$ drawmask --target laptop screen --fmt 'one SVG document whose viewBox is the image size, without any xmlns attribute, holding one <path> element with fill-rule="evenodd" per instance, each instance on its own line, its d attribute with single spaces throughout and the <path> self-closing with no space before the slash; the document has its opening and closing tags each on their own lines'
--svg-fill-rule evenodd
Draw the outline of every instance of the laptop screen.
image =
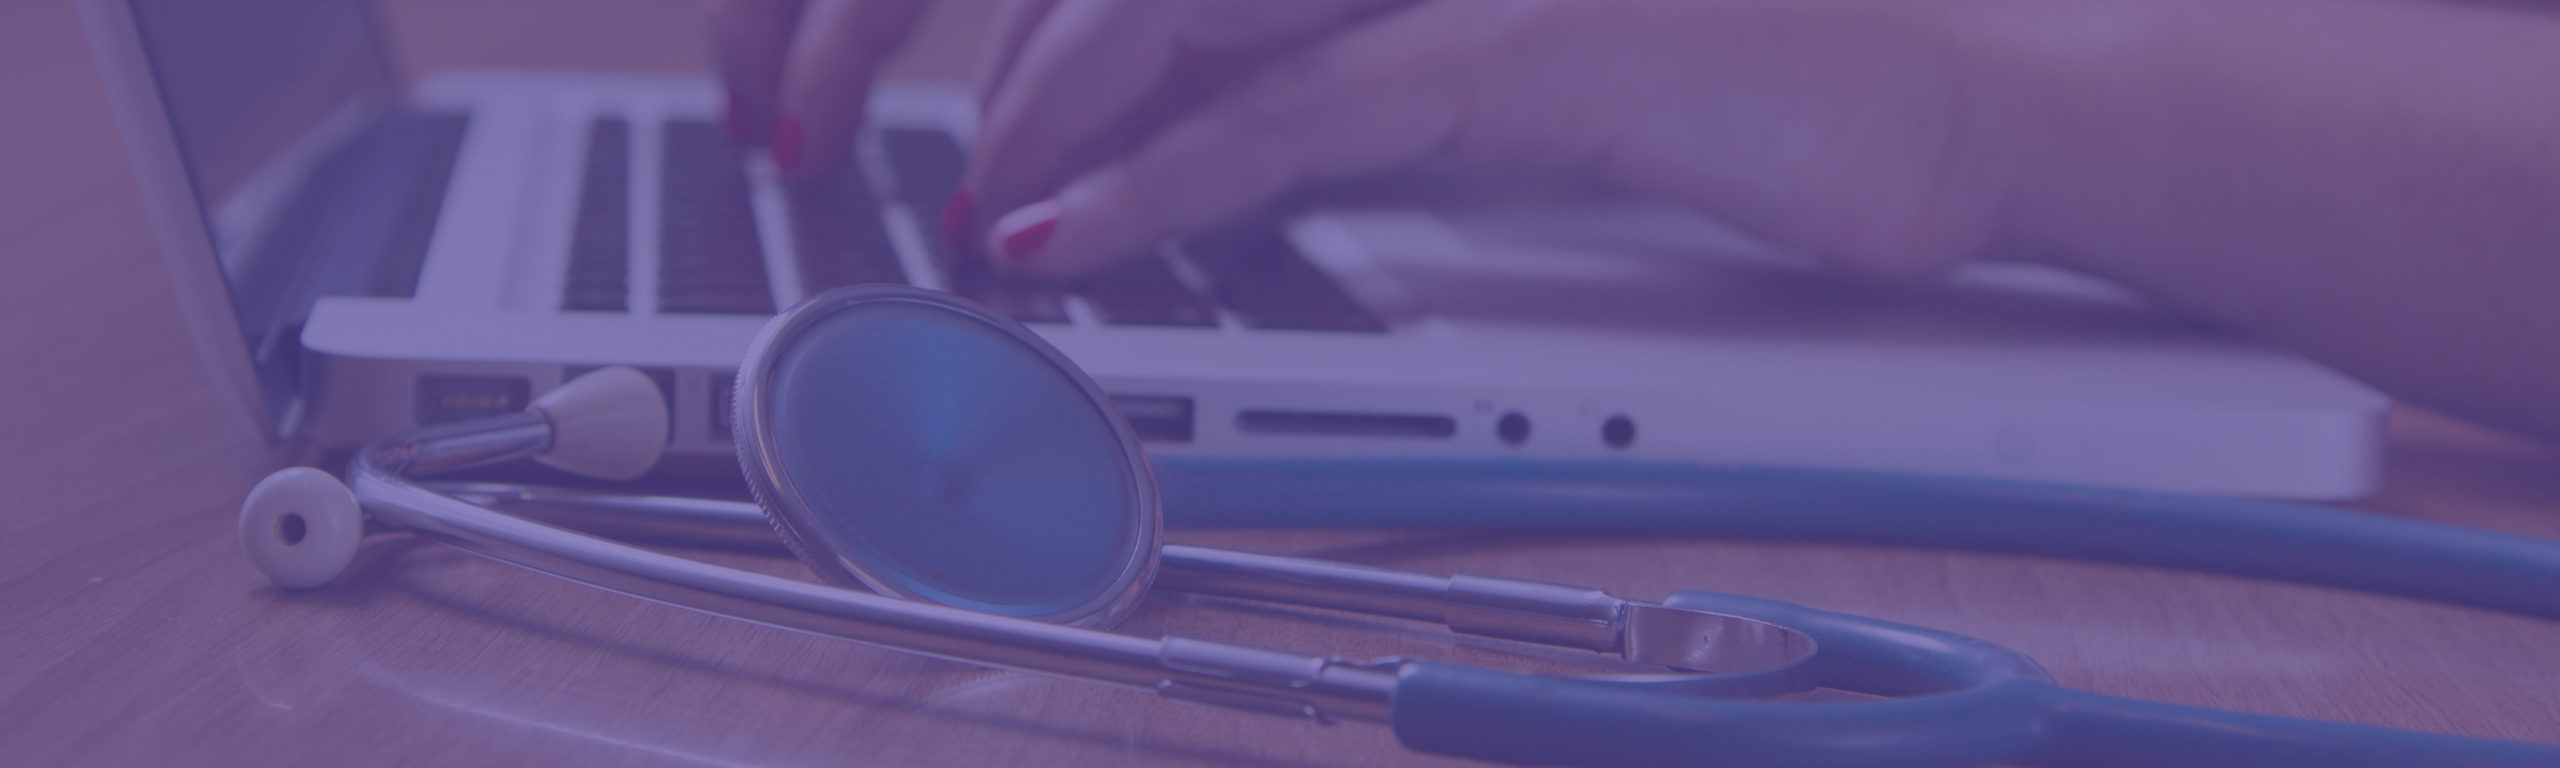
<svg viewBox="0 0 2560 768">
<path fill-rule="evenodd" d="M 218 258 L 271 414 L 281 414 L 297 378 L 299 321 L 312 299 L 294 285 L 307 265 L 273 262 L 290 260 L 281 249 L 259 249 L 272 217 L 294 193 L 304 171 L 358 128 L 367 116 L 394 102 L 398 85 L 365 0 L 127 0 L 207 233 Z"/>
</svg>

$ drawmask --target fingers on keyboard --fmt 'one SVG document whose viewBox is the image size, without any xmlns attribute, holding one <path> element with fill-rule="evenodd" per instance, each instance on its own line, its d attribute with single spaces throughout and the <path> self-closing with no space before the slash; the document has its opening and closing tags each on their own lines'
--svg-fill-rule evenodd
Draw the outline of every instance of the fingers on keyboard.
<svg viewBox="0 0 2560 768">
<path fill-rule="evenodd" d="M 991 268 L 970 238 L 924 237 L 933 264 L 950 290 L 1027 323 L 1069 323 L 1068 297 L 1078 297 L 1106 325 L 1215 329 L 1227 313 L 1251 329 L 1382 332 L 1387 326 L 1296 250 L 1273 221 L 1240 224 L 1108 271 L 1067 282 L 1014 278 Z M 662 312 L 766 315 L 775 312 L 743 156 L 709 120 L 673 120 L 665 123 L 660 156 L 658 302 Z M 796 262 L 804 292 L 815 293 L 851 284 L 911 282 L 884 222 L 885 204 L 859 168 L 819 181 L 791 185 L 785 192 Z M 562 306 L 571 310 L 627 311 L 631 125 L 618 117 L 592 123 Z M 890 184 L 886 195 L 921 222 L 942 211 L 958 190 L 965 163 L 962 146 L 953 135 L 932 129 L 892 127 L 879 131 Z"/>
</svg>

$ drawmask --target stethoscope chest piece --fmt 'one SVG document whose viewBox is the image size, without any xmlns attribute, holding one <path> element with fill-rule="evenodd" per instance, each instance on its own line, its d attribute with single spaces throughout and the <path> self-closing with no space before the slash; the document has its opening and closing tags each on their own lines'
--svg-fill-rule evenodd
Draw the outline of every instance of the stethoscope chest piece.
<svg viewBox="0 0 2560 768">
<path fill-rule="evenodd" d="M 771 321 L 752 345 L 737 380 L 733 429 L 745 475 L 772 523 L 806 563 L 832 581 L 979 611 L 1080 626 L 1111 626 L 1138 602 L 1154 577 L 1162 523 L 1154 484 L 1137 441 L 1100 389 L 1055 350 L 1019 323 L 942 294 L 892 287 L 862 287 L 824 294 Z"/>
</svg>

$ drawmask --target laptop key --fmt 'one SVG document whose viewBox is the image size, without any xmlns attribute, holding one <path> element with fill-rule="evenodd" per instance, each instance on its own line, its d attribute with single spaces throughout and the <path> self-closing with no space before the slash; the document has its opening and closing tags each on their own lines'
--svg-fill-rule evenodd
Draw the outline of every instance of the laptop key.
<svg viewBox="0 0 2560 768">
<path fill-rule="evenodd" d="M 985 305 L 999 313 L 1026 323 L 1064 324 L 1070 321 L 1063 302 L 1067 294 L 1064 285 L 1055 282 L 1007 277 L 983 267 L 962 269 L 952 274 L 951 292 Z"/>
<path fill-rule="evenodd" d="M 661 311 L 673 313 L 768 314 L 775 312 L 742 156 L 709 120 L 672 120 L 665 123 L 662 159 L 659 285 Z"/>
<path fill-rule="evenodd" d="M 565 289 L 562 308 L 566 310 L 601 311 L 627 311 L 627 286 L 619 284 L 590 283 L 586 284 L 573 284 Z"/>
<path fill-rule="evenodd" d="M 590 127 L 579 202 L 575 216 L 562 309 L 578 311 L 627 311 L 629 257 L 628 238 L 628 159 L 629 124 L 621 118 L 597 119 Z"/>
<path fill-rule="evenodd" d="M 772 314 L 774 305 L 769 290 L 763 286 L 757 286 L 751 289 L 711 290 L 695 290 L 662 298 L 661 310 L 668 313 L 753 315 Z"/>
<path fill-rule="evenodd" d="M 846 285 L 872 283 L 906 284 L 906 276 L 883 222 L 879 202 L 864 182 L 859 169 L 849 168 L 821 182 L 793 186 L 788 193 L 800 278 L 806 293 L 814 294 Z"/>
<path fill-rule="evenodd" d="M 1385 322 L 1357 302 L 1318 267 L 1304 259 L 1274 222 L 1256 219 L 1190 241 L 1185 248 L 1195 264 L 1211 279 L 1214 298 L 1253 328 L 1266 329 L 1379 333 L 1387 330 Z"/>
<path fill-rule="evenodd" d="M 1150 256 L 1087 278 L 1076 285 L 1076 293 L 1084 298 L 1104 323 L 1115 325 L 1182 327 L 1214 327 L 1219 323 L 1216 308 L 1182 282 L 1162 258 Z"/>
<path fill-rule="evenodd" d="M 928 231 L 930 244 L 938 262 L 947 268 L 975 258 L 976 243 L 945 243 L 940 235 L 940 218 L 958 190 L 965 167 L 965 151 L 955 137 L 941 130 L 928 128 L 884 128 L 880 132 L 885 158 L 889 163 L 895 195 Z"/>
</svg>

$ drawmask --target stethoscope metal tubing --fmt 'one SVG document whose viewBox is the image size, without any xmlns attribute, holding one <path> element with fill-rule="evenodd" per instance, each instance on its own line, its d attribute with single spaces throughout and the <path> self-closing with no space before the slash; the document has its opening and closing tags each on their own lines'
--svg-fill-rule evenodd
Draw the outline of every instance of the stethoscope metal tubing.
<svg viewBox="0 0 2560 768">
<path fill-rule="evenodd" d="M 348 483 L 368 516 L 504 562 L 669 605 L 906 652 L 1149 691 L 1170 697 L 1273 714 L 1386 722 L 1397 676 L 1393 666 L 1371 666 L 1179 638 L 1158 641 L 986 614 L 751 573 L 640 549 L 486 509 L 410 483 L 408 474 L 538 454 L 549 444 L 551 431 L 538 414 L 419 431 L 378 442 L 357 454 Z"/>
<path fill-rule="evenodd" d="M 1164 545 L 1157 587 L 1188 593 L 1262 601 L 1436 623 L 1464 635 L 1618 655 L 1633 663 L 1715 673 L 1758 672 L 1791 665 L 1813 652 L 1812 643 L 1790 630 L 1753 619 L 1627 601 L 1592 588 L 1469 574 L 1441 576 L 1340 563 L 1183 545 Z M 781 548 L 759 508 L 748 502 L 622 495 L 563 488 L 468 482 L 430 484 L 431 489 L 556 525 L 625 539 L 769 550 Z"/>
</svg>

